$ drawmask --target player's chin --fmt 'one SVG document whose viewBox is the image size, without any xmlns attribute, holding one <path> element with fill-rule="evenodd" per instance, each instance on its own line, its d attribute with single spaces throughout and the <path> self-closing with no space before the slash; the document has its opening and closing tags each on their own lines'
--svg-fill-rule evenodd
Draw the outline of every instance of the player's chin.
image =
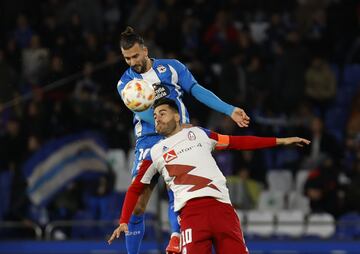
<svg viewBox="0 0 360 254">
<path fill-rule="evenodd" d="M 159 134 L 161 134 L 162 129 L 160 129 L 162 128 L 157 125 L 156 128 L 156 132 Z"/>
</svg>

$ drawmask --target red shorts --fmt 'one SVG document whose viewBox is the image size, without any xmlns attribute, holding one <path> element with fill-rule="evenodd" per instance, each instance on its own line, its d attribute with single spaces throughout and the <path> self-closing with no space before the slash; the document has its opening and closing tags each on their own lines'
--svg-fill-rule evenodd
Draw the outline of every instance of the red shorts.
<svg viewBox="0 0 360 254">
<path fill-rule="evenodd" d="M 239 219 L 233 207 L 229 204 L 220 202 L 213 198 L 209 197 L 193 199 L 187 202 L 184 208 L 181 209 L 180 214 L 180 225 L 181 229 L 183 254 L 211 254 L 213 245 L 217 254 L 247 254 L 249 253 L 245 244 L 241 228 Z"/>
</svg>

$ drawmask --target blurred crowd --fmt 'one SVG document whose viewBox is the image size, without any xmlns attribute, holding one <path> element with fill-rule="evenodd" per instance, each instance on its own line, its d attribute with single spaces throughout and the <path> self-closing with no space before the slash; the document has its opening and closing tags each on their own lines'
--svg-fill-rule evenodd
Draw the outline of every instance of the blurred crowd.
<svg viewBox="0 0 360 254">
<path fill-rule="evenodd" d="M 121 57 L 119 47 L 119 35 L 128 24 L 143 35 L 151 57 L 160 58 L 176 58 L 187 65 L 199 83 L 212 91 L 225 101 L 244 108 L 253 121 L 248 129 L 239 129 L 226 117 L 213 112 L 186 94 L 184 99 L 189 108 L 192 122 L 226 134 L 252 134 L 260 136 L 284 136 L 295 135 L 310 139 L 313 143 L 306 149 L 276 149 L 258 152 L 222 152 L 215 155 L 226 176 L 237 176 L 253 185 L 266 187 L 266 172 L 270 169 L 288 168 L 295 174 L 299 169 L 308 169 L 310 173 L 304 185 L 303 194 L 309 198 L 312 211 L 325 211 L 337 216 L 350 211 L 360 211 L 359 201 L 360 195 L 360 78 L 358 65 L 360 61 L 360 3 L 349 0 L 202 0 L 139 0 L 135 1 L 105 0 L 53 0 L 39 1 L 14 0 L 0 3 L 0 170 L 14 173 L 11 190 L 10 211 L 18 210 L 25 194 L 26 182 L 21 171 L 22 164 L 47 141 L 68 134 L 90 129 L 103 133 L 110 147 L 128 152 L 132 146 L 132 116 L 120 100 L 116 87 L 121 74 L 127 67 Z M 68 206 L 71 211 L 78 209 L 76 195 L 78 186 L 68 188 L 74 202 Z M 257 204 L 251 201 L 245 208 L 254 208 Z M 253 191 L 252 198 L 256 200 L 259 194 Z M 49 209 L 61 202 L 63 195 Z M 105 179 L 98 182 L 100 190 Z"/>
</svg>

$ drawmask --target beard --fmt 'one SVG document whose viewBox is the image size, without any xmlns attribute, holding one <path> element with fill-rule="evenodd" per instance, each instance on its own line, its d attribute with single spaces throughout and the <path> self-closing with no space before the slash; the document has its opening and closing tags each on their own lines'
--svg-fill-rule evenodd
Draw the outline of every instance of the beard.
<svg viewBox="0 0 360 254">
<path fill-rule="evenodd" d="M 135 72 L 140 74 L 141 73 L 147 72 L 146 71 L 146 67 L 147 67 L 146 65 L 147 61 L 145 58 L 140 64 L 136 65 L 135 65 L 131 67 L 134 72 L 135 70 Z"/>
<path fill-rule="evenodd" d="M 177 126 L 175 119 L 171 119 L 169 122 L 165 123 L 163 123 L 157 124 L 156 128 L 156 132 L 159 134 L 164 136 L 167 137 L 171 134 L 173 133 Z"/>
</svg>

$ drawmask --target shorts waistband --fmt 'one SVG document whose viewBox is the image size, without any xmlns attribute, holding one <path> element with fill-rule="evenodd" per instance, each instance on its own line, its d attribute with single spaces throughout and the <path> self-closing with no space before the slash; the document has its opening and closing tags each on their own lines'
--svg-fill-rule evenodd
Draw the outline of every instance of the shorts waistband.
<svg viewBox="0 0 360 254">
<path fill-rule="evenodd" d="M 194 198 L 187 201 L 186 204 L 181 210 L 187 210 L 187 207 L 191 206 L 192 207 L 208 205 L 215 204 L 219 202 L 216 198 L 212 197 L 197 197 L 199 198 Z"/>
</svg>

